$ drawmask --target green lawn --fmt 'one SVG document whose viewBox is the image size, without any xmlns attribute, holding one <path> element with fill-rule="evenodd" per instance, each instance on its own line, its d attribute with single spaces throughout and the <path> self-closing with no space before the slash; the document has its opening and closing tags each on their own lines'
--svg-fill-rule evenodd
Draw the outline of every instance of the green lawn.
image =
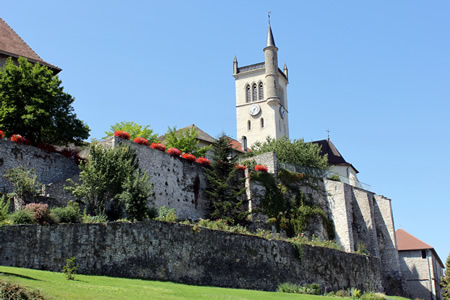
<svg viewBox="0 0 450 300">
<path fill-rule="evenodd" d="M 207 300 L 218 299 L 234 299 L 232 300 L 255 299 L 261 300 L 268 299 L 332 299 L 336 300 L 345 298 L 303 295 L 235 289 L 218 288 L 214 287 L 193 286 L 168 282 L 153 281 L 134 279 L 129 279 L 100 276 L 76 275 L 74 281 L 66 280 L 62 273 L 35 270 L 29 269 L 0 266 L 0 279 L 5 279 L 11 282 L 18 283 L 24 286 L 40 290 L 43 295 L 48 299 L 165 299 L 203 299 Z M 395 299 L 405 299 L 397 297 Z"/>
</svg>

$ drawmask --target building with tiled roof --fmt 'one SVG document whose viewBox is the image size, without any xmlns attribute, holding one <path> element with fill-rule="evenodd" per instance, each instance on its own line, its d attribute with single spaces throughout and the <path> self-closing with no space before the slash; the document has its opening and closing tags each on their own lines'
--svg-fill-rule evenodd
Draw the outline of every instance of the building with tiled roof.
<svg viewBox="0 0 450 300">
<path fill-rule="evenodd" d="M 399 255 L 401 271 L 406 284 L 407 290 L 413 298 L 440 300 L 441 299 L 440 283 L 443 272 L 444 265 L 433 247 L 415 237 L 401 228 L 396 231 L 397 248 Z"/>
<path fill-rule="evenodd" d="M 0 18 L 0 68 L 5 64 L 6 60 L 10 57 L 15 61 L 20 57 L 27 58 L 30 62 L 34 63 L 38 63 L 46 66 L 52 70 L 55 74 L 59 73 L 61 69 L 45 61 L 17 34 L 4 20 Z"/>
</svg>

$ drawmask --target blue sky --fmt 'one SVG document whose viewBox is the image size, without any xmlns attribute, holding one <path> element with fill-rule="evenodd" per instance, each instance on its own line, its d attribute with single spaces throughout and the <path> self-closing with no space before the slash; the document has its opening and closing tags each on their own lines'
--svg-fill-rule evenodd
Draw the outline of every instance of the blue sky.
<svg viewBox="0 0 450 300">
<path fill-rule="evenodd" d="M 396 229 L 402 228 L 435 248 L 444 262 L 450 251 L 449 201 L 450 103 L 450 2 L 445 0 L 427 1 L 405 0 L 349 1 L 126 1 L 30 1 L 2 0 L 1 17 L 45 60 L 64 69 L 60 74 L 65 90 L 76 98 L 74 105 L 77 115 L 91 127 L 91 137 L 101 138 L 113 123 L 130 120 L 149 126 L 160 134 L 164 134 L 169 126 L 183 127 L 193 123 L 215 137 L 222 132 L 235 137 L 235 90 L 232 69 L 233 56 L 237 57 L 240 66 L 261 62 L 267 31 L 267 11 L 272 10 L 271 20 L 275 41 L 279 49 L 279 64 L 286 62 L 289 69 L 288 103 L 291 138 L 303 138 L 307 141 L 325 139 L 329 128 L 331 139 L 344 157 L 360 171 L 359 180 L 372 186 L 373 191 L 392 199 Z"/>
</svg>

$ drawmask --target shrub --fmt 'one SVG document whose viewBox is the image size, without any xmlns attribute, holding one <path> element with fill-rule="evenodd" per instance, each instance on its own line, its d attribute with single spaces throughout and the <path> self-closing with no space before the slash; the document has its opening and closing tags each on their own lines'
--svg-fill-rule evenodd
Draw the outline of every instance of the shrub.
<svg viewBox="0 0 450 300">
<path fill-rule="evenodd" d="M 133 141 L 136 143 L 147 146 L 149 146 L 149 143 L 147 139 L 140 137 L 136 137 Z"/>
<path fill-rule="evenodd" d="M 105 214 L 101 213 L 98 215 L 93 216 L 84 214 L 82 218 L 82 223 L 106 223 L 107 221 L 107 217 Z"/>
<path fill-rule="evenodd" d="M 2 280 L 0 280 L 0 299 L 9 299 L 13 300 L 17 299 L 26 300 L 33 300 L 44 299 L 44 298 L 40 293 L 38 290 L 35 290 L 31 291 L 24 287 L 18 284 L 13 284 L 9 282 Z"/>
<path fill-rule="evenodd" d="M 0 199 L 0 223 L 6 220 L 9 210 L 10 205 L 10 201 L 9 198 L 7 202 L 5 202 L 5 195 L 1 195 L 3 196 Z"/>
<path fill-rule="evenodd" d="M 196 158 L 194 155 L 188 153 L 184 153 L 182 156 L 182 158 L 183 158 L 191 162 L 195 162 Z"/>
<path fill-rule="evenodd" d="M 341 180 L 340 181 L 340 176 L 336 174 L 332 174 L 329 179 L 331 180 L 340 182 Z"/>
<path fill-rule="evenodd" d="M 47 225 L 53 223 L 54 223 L 54 221 L 50 213 L 50 211 L 48 207 L 48 204 L 38 203 L 30 203 L 25 206 L 25 210 L 31 212 L 33 216 L 33 222 L 42 225 Z"/>
<path fill-rule="evenodd" d="M 175 148 L 169 148 L 167 151 L 170 155 L 178 157 L 181 155 L 181 151 L 179 149 Z"/>
<path fill-rule="evenodd" d="M 21 198 L 25 197 L 26 198 L 30 199 L 36 196 L 40 191 L 41 184 L 37 181 L 37 177 L 34 169 L 27 170 L 24 166 L 21 167 L 13 168 L 6 170 L 3 176 L 5 178 L 13 185 L 14 191 L 10 196 L 17 196 Z"/>
<path fill-rule="evenodd" d="M 357 244 L 357 246 L 356 253 L 368 256 L 369 255 L 369 251 L 366 248 L 365 244 L 363 242 L 359 241 Z"/>
<path fill-rule="evenodd" d="M 75 275 L 78 268 L 78 264 L 75 263 L 76 259 L 75 257 L 71 257 L 71 258 L 66 259 L 66 264 L 63 268 L 63 272 L 67 280 L 75 280 L 74 273 Z"/>
<path fill-rule="evenodd" d="M 321 291 L 320 284 L 308 284 L 300 285 L 289 283 L 283 283 L 278 286 L 277 290 L 278 292 L 289 293 L 307 294 L 314 295 L 320 295 Z"/>
<path fill-rule="evenodd" d="M 118 136 L 117 137 L 129 140 L 130 138 L 130 134 L 127 132 L 120 130 L 114 132 L 114 136 Z"/>
<path fill-rule="evenodd" d="M 385 295 L 383 294 L 371 292 L 366 292 L 359 298 L 362 300 L 382 300 L 386 299 Z"/>
<path fill-rule="evenodd" d="M 288 283 L 281 283 L 277 288 L 277 292 L 286 293 L 299 293 L 299 290 L 300 286 L 296 284 Z"/>
<path fill-rule="evenodd" d="M 20 144 L 25 144 L 26 140 L 26 138 L 18 134 L 13 134 L 10 139 L 13 142 Z"/>
<path fill-rule="evenodd" d="M 210 164 L 210 160 L 204 157 L 199 157 L 197 160 L 197 162 L 201 164 L 206 166 L 210 166 L 211 162 Z"/>
<path fill-rule="evenodd" d="M 348 296 L 347 292 L 343 290 L 338 290 L 340 291 L 337 291 L 335 295 L 338 297 L 348 297 Z"/>
<path fill-rule="evenodd" d="M 267 166 L 263 165 L 256 165 L 255 168 L 256 171 L 264 172 L 268 172 L 268 170 Z"/>
<path fill-rule="evenodd" d="M 166 149 L 164 145 L 160 143 L 152 143 L 150 146 L 151 148 L 162 151 L 163 152 L 165 152 Z"/>
<path fill-rule="evenodd" d="M 170 209 L 169 209 L 164 206 L 160 207 L 158 212 L 158 216 L 156 219 L 156 220 L 168 222 L 175 222 L 177 219 L 176 213 L 174 208 Z"/>
<path fill-rule="evenodd" d="M 51 209 L 51 213 L 57 217 L 61 223 L 80 223 L 82 220 L 82 214 L 80 209 L 78 203 L 71 201 L 69 201 L 66 207 L 59 207 Z"/>
<path fill-rule="evenodd" d="M 29 211 L 22 209 L 16 211 L 10 215 L 11 222 L 14 224 L 33 224 L 33 213 Z"/>
<path fill-rule="evenodd" d="M 354 298 L 360 298 L 361 296 L 361 290 L 360 290 L 356 288 L 351 288 L 351 296 Z"/>
</svg>

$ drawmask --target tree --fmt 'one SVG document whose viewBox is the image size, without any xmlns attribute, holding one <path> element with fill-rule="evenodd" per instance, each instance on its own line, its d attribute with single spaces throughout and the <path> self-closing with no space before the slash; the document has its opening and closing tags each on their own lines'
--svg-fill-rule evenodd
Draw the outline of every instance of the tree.
<svg viewBox="0 0 450 300">
<path fill-rule="evenodd" d="M 210 145 L 202 147 L 198 146 L 198 142 L 197 138 L 199 133 L 195 128 L 186 129 L 177 131 L 176 127 L 170 128 L 170 126 L 165 136 L 164 144 L 165 144 L 167 148 L 176 148 L 185 153 L 190 153 L 197 157 L 204 156 L 214 146 Z"/>
<path fill-rule="evenodd" d="M 71 181 L 72 185 L 65 188 L 78 198 L 77 199 L 86 204 L 86 212 L 96 215 L 107 212 L 109 219 L 117 219 L 121 217 L 121 204 L 125 206 L 125 209 L 131 219 L 142 220 L 148 216 L 149 212 L 148 205 L 153 194 L 152 190 L 152 186 L 146 173 L 139 170 L 137 157 L 135 151 L 127 146 L 121 146 L 111 149 L 107 149 L 96 142 L 91 145 L 89 156 L 85 164 L 80 165 L 81 170 L 80 175 L 81 184 L 76 184 Z"/>
<path fill-rule="evenodd" d="M 244 194 L 246 190 L 244 182 L 245 182 L 245 177 L 239 178 L 235 166 L 237 163 L 237 158 L 234 154 L 230 140 L 227 136 L 223 135 L 212 145 L 214 154 L 213 159 L 212 168 L 206 170 L 206 175 L 208 182 L 208 187 L 205 192 L 210 196 L 213 211 L 209 217 L 215 219 L 219 218 L 224 219 L 232 224 L 240 223 L 244 222 L 248 214 L 245 206 L 247 200 Z"/>
<path fill-rule="evenodd" d="M 275 152 L 278 160 L 282 162 L 315 169 L 322 170 L 327 170 L 330 168 L 327 157 L 320 154 L 320 146 L 312 143 L 306 143 L 301 139 L 291 141 L 286 137 L 276 140 L 269 137 L 262 143 L 258 142 L 253 145 L 252 150 L 249 154 L 249 156 L 257 155 L 268 152 Z"/>
<path fill-rule="evenodd" d="M 89 137 L 89 127 L 76 117 L 72 105 L 74 98 L 69 94 L 64 92 L 59 77 L 46 67 L 38 64 L 32 64 L 24 58 L 20 57 L 16 66 L 10 57 L 0 73 L 0 128 L 9 135 L 18 134 L 26 137 L 32 144 L 36 145 L 42 142 L 55 145 L 80 144 Z"/>
<path fill-rule="evenodd" d="M 158 136 L 151 128 L 150 130 L 150 125 L 140 125 L 132 121 L 124 121 L 110 126 L 110 131 L 106 131 L 105 134 L 107 134 L 106 138 L 110 136 L 113 136 L 115 131 L 124 131 L 130 134 L 130 139 L 132 140 L 138 137 L 141 137 L 147 139 L 149 143 L 159 143 Z"/>
<path fill-rule="evenodd" d="M 450 300 L 450 253 L 446 261 L 445 274 L 443 278 L 441 279 L 441 283 L 442 291 L 441 289 L 442 296 L 444 300 Z"/>
</svg>

